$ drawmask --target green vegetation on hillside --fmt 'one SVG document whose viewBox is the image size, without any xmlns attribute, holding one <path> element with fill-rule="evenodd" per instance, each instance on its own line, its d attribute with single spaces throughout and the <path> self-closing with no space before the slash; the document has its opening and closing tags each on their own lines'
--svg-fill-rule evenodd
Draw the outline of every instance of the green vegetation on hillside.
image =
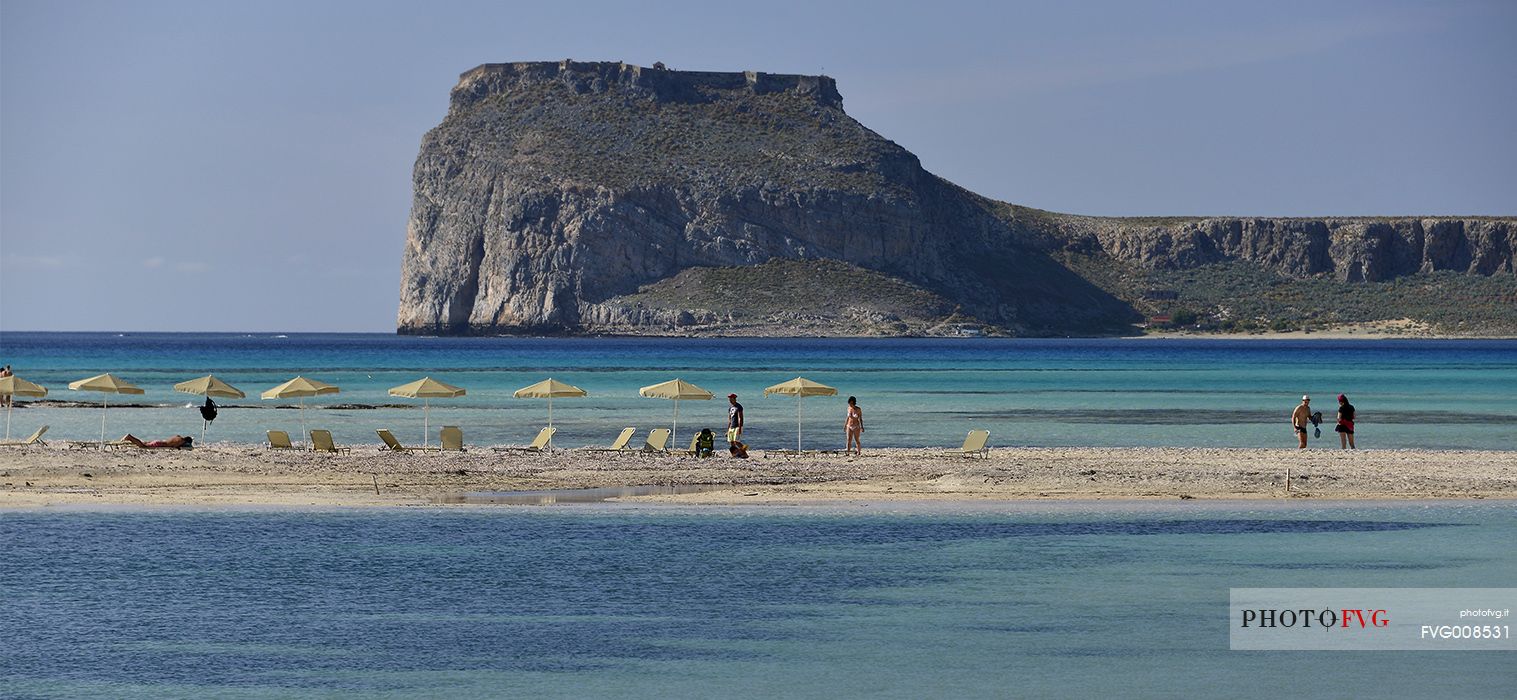
<svg viewBox="0 0 1517 700">
<path fill-rule="evenodd" d="M 1126 300 L 1148 317 L 1171 316 L 1168 326 L 1239 332 L 1317 330 L 1345 324 L 1410 319 L 1430 325 L 1439 332 L 1463 335 L 1517 335 L 1517 275 L 1480 276 L 1445 271 L 1412 275 L 1383 282 L 1345 282 L 1324 276 L 1299 279 L 1278 275 L 1248 262 L 1231 262 L 1181 270 L 1146 270 L 1130 264 L 1081 256 L 1069 256 L 1068 263 L 1081 274 L 1114 295 Z"/>
<path fill-rule="evenodd" d="M 607 301 L 608 306 L 675 310 L 700 309 L 728 318 L 733 325 L 773 325 L 777 335 L 785 335 L 785 327 L 797 324 L 838 335 L 904 335 L 957 332 L 959 326 L 981 326 L 977 320 L 958 313 L 955 306 L 938 295 L 897 278 L 834 260 L 775 260 L 752 266 L 688 268 L 673 277 L 641 287 L 638 292 Z"/>
</svg>

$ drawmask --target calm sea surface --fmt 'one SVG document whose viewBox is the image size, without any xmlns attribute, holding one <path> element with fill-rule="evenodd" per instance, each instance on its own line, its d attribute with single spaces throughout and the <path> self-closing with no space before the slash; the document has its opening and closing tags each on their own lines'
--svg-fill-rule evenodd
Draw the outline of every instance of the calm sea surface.
<svg viewBox="0 0 1517 700">
<path fill-rule="evenodd" d="M 330 428 L 340 443 L 378 444 L 373 429 L 387 426 L 408 443 L 421 441 L 423 420 L 420 402 L 386 396 L 386 389 L 427 375 L 468 389 L 467 397 L 431 402 L 432 441 L 440 424 L 460 425 L 471 444 L 525 443 L 547 420 L 546 401 L 511 398 L 511 391 L 550 376 L 587 389 L 590 398 L 554 400 L 553 412 L 560 447 L 607 443 L 625 425 L 646 429 L 670 424 L 672 404 L 636 396 L 638 387 L 681 376 L 719 395 L 738 392 L 747 412 L 749 441 L 760 448 L 795 444 L 796 399 L 762 396 L 762 388 L 800 375 L 838 387 L 840 396 L 804 399 L 803 427 L 807 448 L 841 447 L 844 398 L 856 394 L 866 415 L 866 446 L 945 446 L 958 444 L 970 428 L 989 428 L 994 445 L 1212 446 L 1283 446 L 1294 441 L 1286 418 L 1303 392 L 1331 419 L 1337 393 L 1346 393 L 1359 409 L 1361 447 L 1517 449 L 1517 341 L 1004 340 L 1000 339 L 784 340 L 423 338 L 378 334 L 142 334 L 0 333 L 0 362 L 14 364 L 18 375 L 51 388 L 50 399 L 100 402 L 100 394 L 68 391 L 67 382 L 110 371 L 148 390 L 145 395 L 112 398 L 150 407 L 112 409 L 108 418 L 111 438 L 129 431 L 148 438 L 200 431 L 194 397 L 172 392 L 171 385 L 212 371 L 247 392 L 250 399 L 230 401 L 208 436 L 211 441 L 260 442 L 269 428 L 301 433 L 294 402 L 259 401 L 257 394 L 300 373 L 341 387 L 342 394 L 307 400 L 308 426 Z M 99 438 L 99 408 L 20 408 L 12 415 L 14 438 L 49 423 L 54 439 Z M 680 403 L 680 430 L 725 425 L 725 400 Z M 403 404 L 400 408 L 332 408 L 341 405 Z M 1329 429 L 1317 446 L 1337 445 Z"/>
<path fill-rule="evenodd" d="M 7 698 L 570 697 L 1257 697 L 1510 698 L 1517 683 L 1511 652 L 1229 652 L 1226 613 L 1229 587 L 1507 587 L 1517 582 L 1517 512 L 1510 504 L 1078 503 L 969 506 L 842 506 L 826 509 L 587 506 L 340 511 L 60 510 L 0 511 L 0 695 Z"/>
</svg>

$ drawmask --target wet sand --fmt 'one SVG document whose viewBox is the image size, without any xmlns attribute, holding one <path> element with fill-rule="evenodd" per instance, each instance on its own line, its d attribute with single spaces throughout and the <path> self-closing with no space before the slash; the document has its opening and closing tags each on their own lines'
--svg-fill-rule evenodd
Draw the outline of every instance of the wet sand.
<svg viewBox="0 0 1517 700">
<path fill-rule="evenodd" d="M 76 504 L 131 505 L 431 506 L 468 492 L 587 488 L 635 485 L 720 484 L 731 488 L 676 495 L 639 496 L 635 500 L 711 504 L 775 504 L 841 501 L 1077 499 L 1338 499 L 1517 498 L 1517 452 L 1477 451 L 1159 448 L 1007 448 L 994 450 L 988 459 L 969 459 L 940 450 L 893 449 L 869 451 L 862 458 L 838 455 L 774 456 L 737 460 L 722 456 L 701 460 L 682 456 L 558 451 L 550 454 L 497 452 L 477 447 L 463 453 L 399 454 L 366 447 L 335 455 L 220 444 L 189 451 L 131 449 L 105 452 L 51 448 L 0 449 L 0 507 L 34 507 Z"/>
</svg>

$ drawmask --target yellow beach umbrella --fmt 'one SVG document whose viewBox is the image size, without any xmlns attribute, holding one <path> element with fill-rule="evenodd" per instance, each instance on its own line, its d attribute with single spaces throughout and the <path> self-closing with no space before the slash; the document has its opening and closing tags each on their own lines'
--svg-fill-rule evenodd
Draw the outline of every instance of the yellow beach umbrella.
<svg viewBox="0 0 1517 700">
<path fill-rule="evenodd" d="M 110 374 L 107 373 L 69 383 L 70 390 L 96 391 L 103 393 L 101 443 L 103 448 L 106 432 L 106 412 L 108 408 L 108 395 L 113 394 L 119 394 L 140 395 L 146 393 L 142 389 Z"/>
<path fill-rule="evenodd" d="M 424 378 L 401 386 L 394 387 L 388 390 L 388 395 L 409 398 L 422 398 L 424 402 L 424 429 L 423 446 L 427 444 L 429 430 L 429 398 L 452 398 L 466 395 L 465 389 L 444 383 L 425 376 Z"/>
<path fill-rule="evenodd" d="M 178 392 L 209 397 L 230 398 L 245 398 L 245 393 L 214 376 L 209 374 L 204 377 L 179 383 L 174 385 L 174 390 Z M 203 420 L 202 433 L 202 443 L 209 421 Z"/>
<path fill-rule="evenodd" d="M 265 400 L 297 398 L 300 402 L 300 411 L 302 426 L 302 435 L 308 435 L 304 413 L 304 399 L 312 396 L 336 394 L 340 392 L 339 387 L 298 376 L 288 381 L 263 392 L 260 397 Z"/>
<path fill-rule="evenodd" d="M 797 397 L 797 452 L 801 452 L 801 399 L 807 396 L 829 396 L 838 394 L 837 389 L 800 377 L 766 388 L 764 392 L 765 397 L 775 394 L 793 395 Z"/>
<path fill-rule="evenodd" d="M 712 393 L 698 386 L 677 378 L 672 380 L 653 385 L 642 387 L 639 391 L 640 396 L 672 400 L 674 404 L 673 427 L 671 431 L 671 440 L 677 445 L 677 438 L 678 406 L 681 400 L 710 400 L 714 397 Z"/>
<path fill-rule="evenodd" d="M 48 390 L 41 386 L 12 375 L 0 379 L 0 396 L 7 396 L 6 407 L 6 422 L 5 439 L 10 440 L 10 426 L 11 410 L 14 396 L 42 397 L 47 395 Z"/>
<path fill-rule="evenodd" d="M 213 375 L 207 375 L 201 378 L 179 383 L 174 385 L 174 390 L 183 393 L 222 398 L 245 398 L 245 393 Z"/>
<path fill-rule="evenodd" d="M 580 397 L 587 396 L 587 392 L 575 386 L 551 378 L 517 390 L 512 394 L 516 398 L 544 398 L 548 400 L 548 428 L 552 429 L 552 399 L 557 398 Z M 551 431 L 548 446 L 552 447 Z"/>
</svg>

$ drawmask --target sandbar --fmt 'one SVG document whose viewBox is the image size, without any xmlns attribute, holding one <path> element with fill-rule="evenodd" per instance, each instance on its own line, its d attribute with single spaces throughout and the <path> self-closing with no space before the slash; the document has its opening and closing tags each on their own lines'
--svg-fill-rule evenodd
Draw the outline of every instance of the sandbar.
<svg viewBox="0 0 1517 700">
<path fill-rule="evenodd" d="M 71 505 L 447 506 L 440 501 L 463 493 L 646 485 L 717 484 L 731 487 L 695 493 L 637 497 L 641 500 L 694 504 L 800 504 L 841 501 L 1107 499 L 1517 499 L 1517 451 L 1163 448 L 998 448 L 983 459 L 961 457 L 941 449 L 879 449 L 858 457 L 831 454 L 768 457 L 761 450 L 748 460 L 631 453 L 613 454 L 568 450 L 540 453 L 499 452 L 477 447 L 461 453 L 395 453 L 362 446 L 343 454 L 324 454 L 221 443 L 188 451 L 123 449 L 107 452 L 52 447 L 0 450 L 0 509 Z"/>
</svg>

